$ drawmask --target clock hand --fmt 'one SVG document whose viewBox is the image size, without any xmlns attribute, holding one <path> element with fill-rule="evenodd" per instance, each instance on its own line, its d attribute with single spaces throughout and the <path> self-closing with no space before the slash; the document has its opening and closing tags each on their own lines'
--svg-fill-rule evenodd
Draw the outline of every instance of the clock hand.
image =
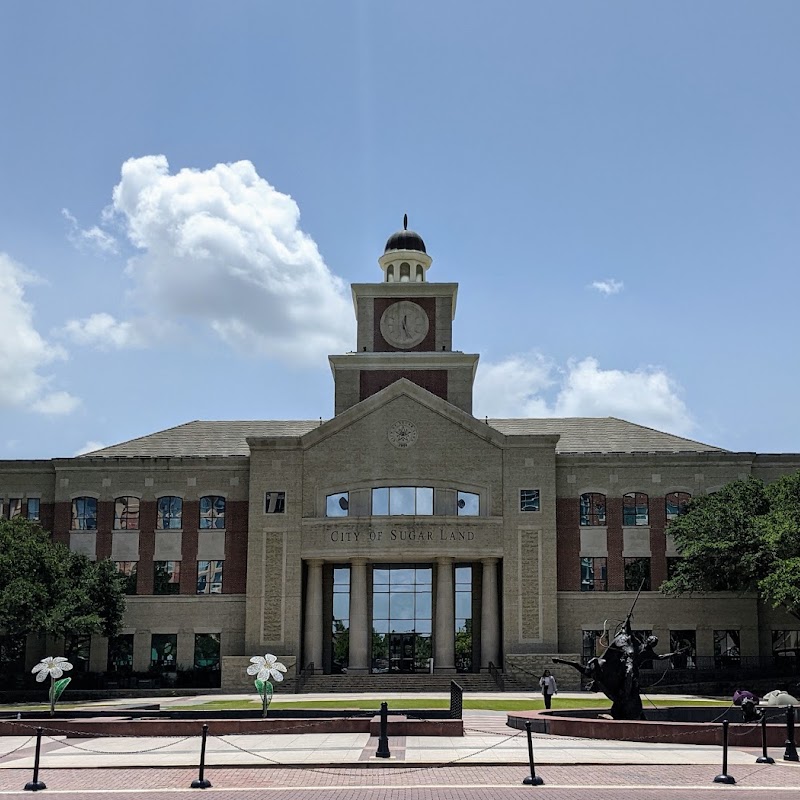
<svg viewBox="0 0 800 800">
<path fill-rule="evenodd" d="M 406 333 L 408 333 L 407 322 L 407 317 L 408 316 L 404 315 L 402 323 L 402 330 Z"/>
</svg>

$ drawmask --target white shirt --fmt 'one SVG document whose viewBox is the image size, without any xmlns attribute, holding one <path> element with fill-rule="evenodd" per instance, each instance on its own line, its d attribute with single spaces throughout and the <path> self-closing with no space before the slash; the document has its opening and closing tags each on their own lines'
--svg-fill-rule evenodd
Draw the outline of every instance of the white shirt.
<svg viewBox="0 0 800 800">
<path fill-rule="evenodd" d="M 540 678 L 539 684 L 542 688 L 545 693 L 549 694 L 553 694 L 557 693 L 557 685 L 554 676 L 550 675 L 550 676 Z"/>
</svg>

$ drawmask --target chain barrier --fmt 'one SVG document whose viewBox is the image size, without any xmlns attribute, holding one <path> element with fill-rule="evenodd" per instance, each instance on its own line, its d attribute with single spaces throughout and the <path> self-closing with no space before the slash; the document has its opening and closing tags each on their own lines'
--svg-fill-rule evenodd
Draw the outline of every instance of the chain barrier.
<svg viewBox="0 0 800 800">
<path fill-rule="evenodd" d="M 11 750 L 6 753 L 0 754 L 0 760 L 4 759 L 16 752 L 28 746 L 35 737 L 30 735 L 27 740 L 18 746 Z"/>
</svg>

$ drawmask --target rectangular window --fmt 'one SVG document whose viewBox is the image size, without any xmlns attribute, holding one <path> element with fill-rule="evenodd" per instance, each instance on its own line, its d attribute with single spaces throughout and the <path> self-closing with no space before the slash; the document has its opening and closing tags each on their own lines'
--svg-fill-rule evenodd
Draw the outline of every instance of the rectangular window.
<svg viewBox="0 0 800 800">
<path fill-rule="evenodd" d="M 670 492 L 665 497 L 665 505 L 666 521 L 668 522 L 675 518 L 683 512 L 691 499 L 691 494 L 684 492 Z"/>
<path fill-rule="evenodd" d="M 97 499 L 90 497 L 79 497 L 72 500 L 71 511 L 71 530 L 96 530 L 97 526 Z"/>
<path fill-rule="evenodd" d="M 282 491 L 272 491 L 265 494 L 265 513 L 277 513 L 281 514 L 285 513 L 285 501 L 286 493 Z"/>
<path fill-rule="evenodd" d="M 457 514 L 460 516 L 478 516 L 480 513 L 480 498 L 479 494 L 470 492 L 458 491 L 457 496 Z"/>
<path fill-rule="evenodd" d="M 40 521 L 40 498 L 27 498 L 27 519 L 33 521 Z"/>
<path fill-rule="evenodd" d="M 114 530 L 138 530 L 140 525 L 140 498 L 132 496 L 123 496 L 115 499 Z"/>
<path fill-rule="evenodd" d="M 130 673 L 133 669 L 133 658 L 134 634 L 123 634 L 109 638 L 108 647 L 107 670 L 110 673 Z"/>
<path fill-rule="evenodd" d="M 772 633 L 772 648 L 773 656 L 777 658 L 789 658 L 800 659 L 800 630 L 774 630 Z"/>
<path fill-rule="evenodd" d="M 154 561 L 154 580 L 153 593 L 156 595 L 170 595 L 179 594 L 180 586 L 180 561 Z"/>
<path fill-rule="evenodd" d="M 126 595 L 135 595 L 137 591 L 138 562 L 134 561 L 124 562 L 115 562 L 116 569 L 126 578 L 124 589 Z"/>
<path fill-rule="evenodd" d="M 645 526 L 649 525 L 649 500 L 647 494 L 639 492 L 632 492 L 623 495 L 623 526 Z"/>
<path fill-rule="evenodd" d="M 82 635 L 80 636 L 65 637 L 65 656 L 69 662 L 73 664 L 73 673 L 84 673 L 89 671 L 90 663 L 90 655 L 91 635 Z"/>
<path fill-rule="evenodd" d="M 395 516 L 408 515 L 433 515 L 433 489 L 429 487 L 393 487 L 372 488 L 372 514 L 376 516 L 391 515 Z"/>
<path fill-rule="evenodd" d="M 206 633 L 202 634 L 195 634 L 194 655 L 194 669 L 200 671 L 215 672 L 220 670 L 220 633 Z"/>
<path fill-rule="evenodd" d="M 333 567 L 333 577 L 332 641 L 332 673 L 339 674 L 343 672 L 348 668 L 349 648 L 349 618 L 350 596 L 350 567 Z"/>
<path fill-rule="evenodd" d="M 176 671 L 177 661 L 177 634 L 152 634 L 151 639 L 151 668 L 159 671 L 168 672 Z"/>
<path fill-rule="evenodd" d="M 671 665 L 677 669 L 694 669 L 696 666 L 696 630 L 670 630 L 670 651 L 677 654 L 671 658 Z"/>
<path fill-rule="evenodd" d="M 741 660 L 740 643 L 740 630 L 725 629 L 725 630 L 713 630 L 715 667 L 719 669 L 739 665 Z"/>
<path fill-rule="evenodd" d="M 157 530 L 182 529 L 182 498 L 175 496 L 164 496 L 157 499 Z"/>
<path fill-rule="evenodd" d="M 196 594 L 222 594 L 223 560 L 214 560 L 212 561 L 198 561 L 198 573 Z"/>
<path fill-rule="evenodd" d="M 199 527 L 201 530 L 206 529 L 225 529 L 226 505 L 226 501 L 224 497 L 218 496 L 205 496 L 200 498 L 199 513 Z"/>
<path fill-rule="evenodd" d="M 7 518 L 10 520 L 22 516 L 23 503 L 21 498 L 10 498 L 7 511 Z"/>
<path fill-rule="evenodd" d="M 591 659 L 601 655 L 605 649 L 605 644 L 602 639 L 603 635 L 603 630 L 583 630 L 582 635 L 582 657 L 585 664 Z"/>
<path fill-rule="evenodd" d="M 644 591 L 651 591 L 651 559 L 648 557 L 639 557 L 637 558 L 624 558 L 624 591 L 639 591 L 640 587 Z"/>
<path fill-rule="evenodd" d="M 601 493 L 596 493 L 591 492 L 580 495 L 580 526 L 606 526 L 606 496 Z"/>
<path fill-rule="evenodd" d="M 388 487 L 372 488 L 372 515 L 377 516 L 386 516 L 389 512 L 389 491 Z"/>
<path fill-rule="evenodd" d="M 349 492 L 341 492 L 326 496 L 326 516 L 331 517 L 344 517 L 349 515 Z"/>
<path fill-rule="evenodd" d="M 536 512 L 540 511 L 540 491 L 536 489 L 520 489 L 520 512 Z"/>
<path fill-rule="evenodd" d="M 603 557 L 583 557 L 580 559 L 581 579 L 580 591 L 607 591 L 607 558 Z"/>
<path fill-rule="evenodd" d="M 456 565 L 455 570 L 455 649 L 456 671 L 462 673 L 472 672 L 473 664 L 473 639 L 472 630 L 473 626 L 472 611 L 472 565 Z"/>
</svg>

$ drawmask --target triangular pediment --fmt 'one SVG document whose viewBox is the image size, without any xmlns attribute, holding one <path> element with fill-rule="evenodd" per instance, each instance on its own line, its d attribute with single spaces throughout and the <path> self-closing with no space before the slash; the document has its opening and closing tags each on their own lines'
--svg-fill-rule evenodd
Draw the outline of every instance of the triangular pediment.
<svg viewBox="0 0 800 800">
<path fill-rule="evenodd" d="M 503 447 L 507 440 L 506 435 L 455 406 L 405 378 L 400 378 L 389 386 L 355 405 L 302 436 L 300 440 L 303 449 L 313 447 L 329 437 L 340 433 L 349 427 L 371 415 L 378 413 L 387 406 L 400 398 L 404 397 L 464 429 L 483 440 L 498 447 Z"/>
</svg>

